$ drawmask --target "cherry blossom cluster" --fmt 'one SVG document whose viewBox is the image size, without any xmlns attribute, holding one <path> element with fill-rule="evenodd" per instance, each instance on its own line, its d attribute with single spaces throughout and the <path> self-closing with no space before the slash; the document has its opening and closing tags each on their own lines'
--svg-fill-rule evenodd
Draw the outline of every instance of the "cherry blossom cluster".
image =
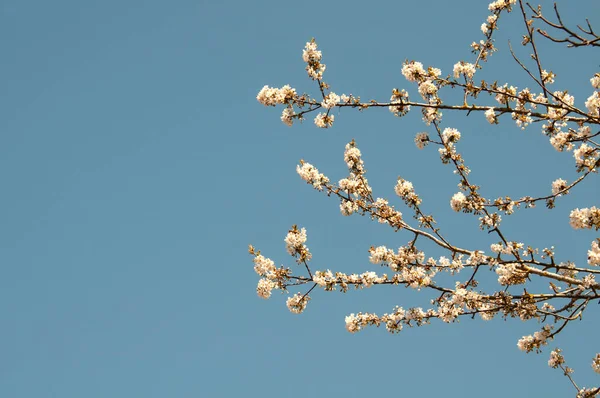
<svg viewBox="0 0 600 398">
<path fill-rule="evenodd" d="M 541 348 L 543 345 L 547 345 L 547 340 L 552 337 L 551 333 L 552 327 L 551 325 L 545 325 L 541 330 L 536 332 L 532 335 L 524 336 L 519 340 L 517 345 L 520 350 L 528 352 L 535 350 L 538 352 L 541 352 Z"/>
</svg>

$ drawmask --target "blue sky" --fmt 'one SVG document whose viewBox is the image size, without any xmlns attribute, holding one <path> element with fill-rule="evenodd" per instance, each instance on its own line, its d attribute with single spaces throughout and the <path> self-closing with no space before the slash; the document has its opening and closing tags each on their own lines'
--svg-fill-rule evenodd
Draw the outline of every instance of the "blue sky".
<svg viewBox="0 0 600 398">
<path fill-rule="evenodd" d="M 344 330 L 344 315 L 360 311 L 383 313 L 397 306 L 425 305 L 428 293 L 387 287 L 344 294 L 316 292 L 304 315 L 292 315 L 285 307 L 285 296 L 274 295 L 268 302 L 257 298 L 249 242 L 280 264 L 292 265 L 282 241 L 292 223 L 306 228 L 315 268 L 354 272 L 378 269 L 367 262 L 370 245 L 401 246 L 411 238 L 359 217 L 342 217 L 336 201 L 312 190 L 297 177 L 294 167 L 302 157 L 334 180 L 344 177 L 343 146 L 354 137 L 362 151 L 375 196 L 392 198 L 397 176 L 411 180 L 442 228 L 459 245 L 488 247 L 493 238 L 478 231 L 475 217 L 453 213 L 448 204 L 458 181 L 433 151 L 418 151 L 413 144 L 414 133 L 425 130 L 417 112 L 397 120 L 387 110 L 341 111 L 332 130 L 319 130 L 308 121 L 291 129 L 279 122 L 280 109 L 263 108 L 254 98 L 263 85 L 290 86 L 315 95 L 315 84 L 306 77 L 301 55 L 305 42 L 316 36 L 327 66 L 326 79 L 336 93 L 352 93 L 367 99 L 387 100 L 394 86 L 417 94 L 400 73 L 403 59 L 415 59 L 449 73 L 457 60 L 470 60 L 469 43 L 481 39 L 480 26 L 487 15 L 486 3 L 433 1 L 425 8 L 417 2 L 276 2 L 141 1 L 3 0 L 0 4 L 1 89 L 0 94 L 0 179 L 2 183 L 0 243 L 0 397 L 186 397 L 258 395 L 269 397 L 352 396 L 399 394 L 410 396 L 563 396 L 573 392 L 561 373 L 545 366 L 549 354 L 525 355 L 516 348 L 517 339 L 540 328 L 535 322 L 464 320 L 455 325 L 435 324 L 393 336 L 378 328 L 351 335 Z M 521 132 L 508 121 L 491 127 L 481 115 L 444 115 L 444 126 L 461 130 L 463 154 L 485 196 L 547 194 L 554 178 L 575 179 L 572 155 L 555 152 L 536 126 Z M 597 205 L 600 187 L 594 175 L 550 212 L 541 206 L 507 218 L 502 227 L 513 238 L 539 247 L 556 246 L 558 258 L 583 263 L 594 233 L 569 229 L 567 216 L 572 208 Z M 555 89 L 569 89 L 580 106 L 591 92 L 589 78 L 600 68 L 598 54 L 588 50 L 566 50 L 541 43 L 542 58 L 558 76 Z M 557 342 L 582 385 L 599 384 L 589 365 L 600 346 L 596 334 L 599 311 L 593 304 L 583 320 L 565 331 Z M 530 84 L 506 52 L 508 37 L 519 48 L 521 19 L 517 13 L 501 21 L 497 52 L 479 76 L 523 87 Z M 600 28 L 600 4 L 591 0 L 564 7 L 565 21 L 581 23 L 586 16 Z"/>
</svg>

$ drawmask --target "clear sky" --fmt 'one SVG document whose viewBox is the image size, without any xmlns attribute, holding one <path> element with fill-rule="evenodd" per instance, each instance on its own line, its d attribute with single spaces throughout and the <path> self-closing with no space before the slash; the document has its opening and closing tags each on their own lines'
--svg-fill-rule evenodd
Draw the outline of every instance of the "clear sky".
<svg viewBox="0 0 600 398">
<path fill-rule="evenodd" d="M 278 264 L 292 265 L 282 240 L 293 223 L 306 228 L 315 268 L 354 272 L 380 269 L 367 261 L 370 245 L 402 246 L 411 238 L 359 217 L 343 218 L 334 199 L 315 192 L 298 178 L 294 167 L 302 157 L 334 180 L 344 177 L 343 148 L 353 137 L 362 151 L 375 195 L 395 200 L 393 190 L 398 175 L 412 181 L 444 231 L 459 244 L 487 248 L 495 239 L 478 231 L 476 218 L 451 212 L 449 202 L 458 182 L 450 168 L 441 165 L 435 150 L 418 151 L 413 144 L 414 133 L 426 130 L 417 112 L 399 120 L 385 110 L 336 112 L 336 125 L 330 130 L 318 130 L 310 121 L 290 129 L 279 121 L 281 109 L 263 108 L 255 99 L 262 85 L 292 86 L 315 95 L 315 84 L 307 78 L 301 56 L 305 42 L 316 36 L 327 67 L 325 79 L 336 93 L 352 93 L 366 99 L 387 100 L 393 87 L 416 91 L 400 74 L 403 59 L 415 59 L 450 74 L 454 62 L 471 59 L 469 44 L 481 38 L 480 26 L 488 14 L 486 2 L 465 1 L 337 1 L 325 2 L 146 0 L 75 1 L 1 0 L 0 7 L 1 88 L 0 147 L 0 397 L 8 397 L 284 397 L 349 396 L 573 396 L 567 380 L 546 365 L 549 349 L 540 355 L 521 353 L 516 340 L 539 329 L 537 322 L 464 320 L 452 325 L 437 323 L 392 336 L 382 329 L 368 329 L 352 336 L 344 329 L 344 315 L 360 311 L 383 313 L 397 306 L 426 305 L 429 293 L 390 287 L 342 293 L 316 292 L 304 315 L 291 315 L 279 293 L 266 302 L 255 295 L 257 280 L 247 248 L 250 242 Z M 465 160 L 486 197 L 548 194 L 554 178 L 575 179 L 572 155 L 555 152 L 536 126 L 521 132 L 509 121 L 491 127 L 481 115 L 446 115 L 443 126 L 460 129 Z M 503 226 L 512 239 L 543 247 L 555 245 L 559 259 L 583 263 L 594 233 L 569 229 L 567 216 L 572 208 L 598 205 L 600 184 L 594 175 L 550 212 L 542 206 L 505 218 Z M 563 50 L 541 44 L 541 58 L 558 76 L 555 89 L 569 89 L 580 106 L 591 93 L 589 78 L 600 69 L 598 51 Z M 594 303 L 583 320 L 561 334 L 557 342 L 583 385 L 599 384 L 589 365 L 594 354 L 600 352 L 598 307 Z M 502 20 L 495 54 L 480 76 L 522 87 L 530 84 L 506 52 L 509 36 L 517 48 L 522 32 L 519 14 Z M 563 7 L 566 21 L 579 24 L 588 16 L 600 31 L 600 2 L 584 0 Z"/>
</svg>

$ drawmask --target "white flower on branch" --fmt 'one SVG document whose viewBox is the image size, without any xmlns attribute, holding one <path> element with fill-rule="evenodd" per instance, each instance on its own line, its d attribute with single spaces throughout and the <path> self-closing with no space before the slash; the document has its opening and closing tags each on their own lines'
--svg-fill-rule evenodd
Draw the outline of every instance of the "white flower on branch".
<svg viewBox="0 0 600 398">
<path fill-rule="evenodd" d="M 480 228 L 483 229 L 490 229 L 498 227 L 502 219 L 500 215 L 496 213 L 492 213 L 494 214 L 487 215 L 487 214 L 481 217 L 479 217 L 480 224 Z"/>
<path fill-rule="evenodd" d="M 345 216 L 349 216 L 359 211 L 359 207 L 357 203 L 353 201 L 346 200 L 342 200 L 340 204 L 340 210 L 341 214 Z"/>
<path fill-rule="evenodd" d="M 467 198 L 462 192 L 458 192 L 452 196 L 450 203 L 452 209 L 457 212 L 461 211 L 465 206 L 467 202 Z"/>
<path fill-rule="evenodd" d="M 296 169 L 301 178 L 308 183 L 312 184 L 315 189 L 322 190 L 324 185 L 329 183 L 329 180 L 326 176 L 319 172 L 317 168 L 308 163 L 301 160 Z"/>
<path fill-rule="evenodd" d="M 336 283 L 333 273 L 329 270 L 324 271 L 316 271 L 313 276 L 313 282 L 322 287 L 326 290 L 333 290 Z"/>
<path fill-rule="evenodd" d="M 356 171 L 359 173 L 364 173 L 363 161 L 361 157 L 361 151 L 356 147 L 356 143 L 353 139 L 350 143 L 346 144 L 344 154 L 344 160 L 347 166 L 351 170 Z"/>
<path fill-rule="evenodd" d="M 597 285 L 594 274 L 590 273 L 581 279 L 581 285 L 580 285 L 583 290 L 588 289 L 589 289 L 596 286 Z"/>
<path fill-rule="evenodd" d="M 334 115 L 328 115 L 325 113 L 318 113 L 314 120 L 315 125 L 320 128 L 328 128 L 332 126 L 334 121 L 335 117 Z"/>
<path fill-rule="evenodd" d="M 514 285 L 521 284 L 525 283 L 527 279 L 528 273 L 520 268 L 519 264 L 509 263 L 511 264 L 501 264 L 496 268 L 496 272 L 498 275 L 498 283 L 503 286 L 508 285 Z"/>
<path fill-rule="evenodd" d="M 551 137 L 550 140 L 551 145 L 558 151 L 561 152 L 566 149 L 568 151 L 572 150 L 573 146 L 573 144 L 569 142 L 570 135 L 568 133 L 560 132 Z"/>
<path fill-rule="evenodd" d="M 423 121 L 427 124 L 425 125 L 429 125 L 434 122 L 440 122 L 442 119 L 442 113 L 438 108 L 434 107 L 424 107 L 423 109 L 422 107 Z"/>
<path fill-rule="evenodd" d="M 503 246 L 502 244 L 494 243 L 495 244 L 491 244 L 490 247 L 491 251 L 495 253 L 501 253 L 503 248 Z"/>
<path fill-rule="evenodd" d="M 307 248 L 304 244 L 307 239 L 306 229 L 304 227 L 300 230 L 294 225 L 287 235 L 284 240 L 286 244 L 286 249 L 288 253 L 292 256 L 300 255 L 303 260 L 310 260 L 311 255 Z"/>
<path fill-rule="evenodd" d="M 462 61 L 460 61 L 454 65 L 453 72 L 455 78 L 459 78 L 462 74 L 463 75 L 468 79 L 472 79 L 476 71 L 475 65 Z"/>
<path fill-rule="evenodd" d="M 510 102 L 515 100 L 517 89 L 516 87 L 512 86 L 509 87 L 508 84 L 504 84 L 506 85 L 496 88 L 499 92 L 495 97 L 496 101 L 500 103 L 501 104 L 507 104 Z"/>
<path fill-rule="evenodd" d="M 597 117 L 600 115 L 600 95 L 598 91 L 596 91 L 586 100 L 585 105 L 589 112 L 590 116 Z"/>
<path fill-rule="evenodd" d="M 304 50 L 303 51 L 303 60 L 305 63 L 316 62 L 320 61 L 322 57 L 322 52 L 318 50 L 317 49 L 317 45 L 315 41 L 314 40 L 310 42 L 307 42 Z"/>
<path fill-rule="evenodd" d="M 488 33 L 489 30 L 492 30 L 496 28 L 496 21 L 498 20 L 498 16 L 494 14 L 488 16 L 486 22 L 484 22 L 481 26 L 481 31 L 484 35 Z"/>
<path fill-rule="evenodd" d="M 307 42 L 304 50 L 303 51 L 303 61 L 307 64 L 306 69 L 308 74 L 311 79 L 316 80 L 322 79 L 323 74 L 326 68 L 326 65 L 321 63 L 322 56 L 322 52 L 317 49 L 317 44 L 314 39 L 309 42 Z"/>
<path fill-rule="evenodd" d="M 595 228 L 596 230 L 600 229 L 600 210 L 594 206 L 590 208 L 576 209 L 572 210 L 570 214 L 570 224 L 573 229 L 588 229 Z"/>
<path fill-rule="evenodd" d="M 462 308 L 448 301 L 443 301 L 439 306 L 437 312 L 439 319 L 446 323 L 450 323 L 454 321 L 458 316 L 464 312 Z"/>
<path fill-rule="evenodd" d="M 600 89 L 600 73 L 596 73 L 590 80 L 592 87 L 597 88 L 595 89 Z"/>
<path fill-rule="evenodd" d="M 453 128 L 445 128 L 443 132 L 442 131 L 442 136 L 444 143 L 448 144 L 452 144 L 457 142 L 460 140 L 461 136 L 460 132 L 457 129 Z"/>
<path fill-rule="evenodd" d="M 408 286 L 415 289 L 419 289 L 423 287 L 427 286 L 431 284 L 431 278 L 430 274 L 422 267 L 412 266 L 414 267 L 406 268 L 402 269 L 402 279 L 406 282 Z"/>
<path fill-rule="evenodd" d="M 600 374 L 600 354 L 596 354 L 592 362 L 592 368 L 594 371 L 595 372 Z"/>
<path fill-rule="evenodd" d="M 422 63 L 414 61 L 405 62 L 402 68 L 402 74 L 408 81 L 412 82 L 416 82 L 420 81 L 426 77 L 427 75 L 423 67 Z"/>
<path fill-rule="evenodd" d="M 565 91 L 555 91 L 553 94 L 555 98 L 555 104 L 561 107 L 560 108 L 554 107 L 550 107 L 548 110 L 548 118 L 556 120 L 561 120 L 569 111 L 572 107 L 574 103 L 574 97 Z"/>
<path fill-rule="evenodd" d="M 498 0 L 489 4 L 488 9 L 491 11 L 499 11 L 505 9 L 509 9 L 509 11 L 512 4 L 513 6 L 516 2 L 516 0 Z"/>
<path fill-rule="evenodd" d="M 288 107 L 283 110 L 281 118 L 282 122 L 287 125 L 291 127 L 293 124 L 293 118 L 295 115 L 295 111 L 294 113 L 293 107 Z"/>
<path fill-rule="evenodd" d="M 577 132 L 577 138 L 586 138 L 591 136 L 591 131 L 590 126 L 580 126 Z"/>
<path fill-rule="evenodd" d="M 397 195 L 403 199 L 407 205 L 411 207 L 415 206 L 419 206 L 422 200 L 419 196 L 415 193 L 413 185 L 410 181 L 405 180 L 399 177 L 397 183 L 395 187 L 395 191 Z"/>
<path fill-rule="evenodd" d="M 405 90 L 401 90 L 393 89 L 391 98 L 390 99 L 390 103 L 389 110 L 395 115 L 393 116 L 401 117 L 407 114 L 410 110 L 410 105 L 403 105 L 409 101 L 409 97 L 407 92 Z"/>
<path fill-rule="evenodd" d="M 592 242 L 591 246 L 591 250 L 588 250 L 587 255 L 588 253 L 588 264 L 591 265 L 596 266 L 600 266 L 600 239 L 597 239 Z"/>
<path fill-rule="evenodd" d="M 276 286 L 276 285 L 272 280 L 264 278 L 263 278 L 259 280 L 257 287 L 257 292 L 258 296 L 267 299 L 271 296 L 271 292 Z"/>
<path fill-rule="evenodd" d="M 552 191 L 553 195 L 557 195 L 562 191 L 568 186 L 567 181 L 565 181 L 565 180 L 560 178 L 552 182 Z M 570 191 L 567 190 L 563 192 L 561 193 L 565 195 Z"/>
<path fill-rule="evenodd" d="M 330 109 L 332 108 L 340 102 L 340 96 L 339 96 L 332 92 L 330 92 L 323 100 L 321 104 L 325 109 Z"/>
<path fill-rule="evenodd" d="M 550 353 L 550 357 L 548 361 L 548 366 L 552 367 L 553 368 L 557 368 L 557 367 L 565 362 L 564 359 L 563 355 L 561 354 L 561 350 L 557 348 Z"/>
<path fill-rule="evenodd" d="M 542 79 L 543 83 L 548 84 L 553 84 L 556 76 L 553 72 L 549 72 L 545 70 L 542 70 Z"/>
<path fill-rule="evenodd" d="M 486 110 L 484 114 L 486 118 L 487 121 L 491 124 L 497 124 L 498 122 L 497 118 L 495 114 L 495 108 L 492 107 L 487 110 Z"/>
<path fill-rule="evenodd" d="M 421 133 L 417 133 L 414 139 L 415 145 L 416 145 L 418 149 L 423 149 L 429 142 L 429 138 L 428 134 L 424 132 L 419 132 Z"/>
<path fill-rule="evenodd" d="M 435 96 L 437 93 L 438 89 L 436 85 L 430 80 L 425 80 L 419 84 L 418 90 L 423 99 L 427 100 L 430 96 Z"/>
<path fill-rule="evenodd" d="M 264 276 L 272 272 L 274 272 L 276 268 L 272 260 L 261 255 L 257 255 L 254 259 L 254 269 L 256 273 L 260 276 Z"/>
<path fill-rule="evenodd" d="M 310 298 L 308 295 L 303 295 L 298 293 L 293 296 L 288 298 L 286 302 L 286 305 L 291 312 L 297 314 L 302 313 L 305 309 Z"/>
<path fill-rule="evenodd" d="M 544 325 L 541 331 L 536 332 L 532 335 L 524 336 L 519 340 L 517 345 L 519 349 L 528 353 L 534 350 L 538 352 L 541 350 L 541 346 L 547 344 L 547 340 L 550 336 L 552 328 L 552 325 Z"/>
<path fill-rule="evenodd" d="M 581 169 L 586 168 L 593 169 L 595 166 L 600 156 L 600 150 L 584 143 L 582 143 L 579 148 L 574 151 L 573 154 L 576 162 L 576 166 Z"/>
<path fill-rule="evenodd" d="M 288 85 L 286 85 L 280 89 L 278 88 L 272 88 L 266 85 L 260 90 L 256 98 L 262 104 L 266 106 L 274 106 L 278 104 L 282 104 L 291 103 L 298 98 L 295 90 Z"/>
<path fill-rule="evenodd" d="M 394 258 L 394 251 L 383 246 L 378 246 L 377 248 L 371 247 L 369 251 L 370 253 L 370 257 L 369 259 L 371 263 L 375 264 L 388 263 L 392 263 Z"/>
<path fill-rule="evenodd" d="M 590 398 L 597 397 L 598 395 L 598 388 L 581 388 L 576 396 L 576 398 Z"/>
</svg>

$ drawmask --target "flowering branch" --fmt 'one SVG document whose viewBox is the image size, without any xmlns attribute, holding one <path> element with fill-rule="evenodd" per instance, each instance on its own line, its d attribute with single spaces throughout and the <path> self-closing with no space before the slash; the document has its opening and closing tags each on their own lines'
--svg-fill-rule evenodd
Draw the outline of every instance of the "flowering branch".
<svg viewBox="0 0 600 398">
<path fill-rule="evenodd" d="M 417 226 L 410 225 L 399 210 L 386 199 L 375 196 L 367 178 L 361 151 L 353 139 L 345 146 L 344 157 L 349 175 L 335 183 L 311 164 L 302 159 L 296 169 L 301 179 L 314 188 L 340 201 L 340 212 L 345 216 L 359 214 L 408 234 L 410 240 L 396 250 L 381 246 L 369 247 L 369 262 L 388 269 L 389 274 L 366 271 L 360 274 L 347 274 L 339 271 L 311 269 L 312 255 L 306 244 L 306 229 L 293 225 L 284 239 L 288 254 L 294 258 L 301 271 L 283 266 L 276 268 L 274 262 L 250 245 L 255 271 L 260 277 L 256 291 L 261 298 L 269 298 L 275 289 L 286 293 L 288 287 L 311 285 L 304 293 L 299 292 L 288 298 L 286 304 L 291 313 L 300 313 L 305 310 L 314 290 L 349 292 L 349 288 L 362 289 L 382 285 L 397 285 L 431 293 L 431 308 L 404 308 L 397 306 L 389 313 L 381 315 L 359 312 L 346 316 L 346 329 L 353 334 L 365 327 L 384 325 L 389 332 L 398 334 L 404 327 L 423 326 L 435 318 L 450 324 L 465 316 L 490 320 L 497 316 L 542 322 L 543 328 L 518 340 L 517 347 L 526 352 L 539 352 L 573 321 L 581 319 L 589 303 L 600 299 L 600 285 L 594 277 L 600 272 L 600 238 L 592 241 L 585 266 L 577 266 L 571 261 L 556 263 L 554 248 L 537 248 L 512 240 L 501 228 L 502 216 L 511 216 L 520 206 L 535 207 L 537 201 L 545 201 L 547 209 L 555 208 L 558 197 L 573 193 L 582 182 L 598 172 L 600 164 L 600 144 L 593 139 L 600 135 L 600 72 L 591 77 L 592 93 L 585 102 L 585 108 L 577 107 L 573 96 L 566 91 L 553 91 L 548 88 L 558 76 L 543 68 L 536 45 L 539 36 L 573 47 L 600 46 L 600 39 L 589 24 L 577 34 L 564 25 L 555 5 L 558 23 L 549 22 L 540 11 L 526 4 L 534 15 L 528 16 L 523 0 L 518 1 L 526 33 L 521 44 L 531 48 L 535 69 L 531 69 L 519 59 L 509 45 L 510 54 L 542 92 L 536 93 L 526 88 L 521 90 L 511 85 L 485 81 L 475 84 L 474 75 L 496 50 L 492 38 L 499 25 L 500 18 L 511 12 L 518 0 L 496 0 L 489 5 L 490 14 L 480 28 L 485 39 L 471 45 L 475 58 L 473 63 L 460 61 L 455 64 L 451 75 L 442 78 L 441 70 L 431 66 L 425 69 L 419 61 L 404 61 L 401 72 L 408 82 L 415 83 L 423 102 L 410 100 L 407 90 L 394 88 L 389 102 L 363 101 L 357 96 L 334 93 L 323 79 L 326 68 L 315 38 L 306 44 L 302 56 L 308 76 L 318 84 L 319 101 L 308 94 L 300 95 L 288 85 L 278 88 L 263 86 L 256 99 L 265 106 L 285 105 L 280 119 L 291 127 L 295 120 L 302 121 L 309 113 L 317 111 L 314 122 L 318 128 L 332 128 L 335 121 L 333 108 L 367 109 L 387 107 L 394 116 L 402 117 L 415 108 L 420 109 L 425 123 L 432 131 L 417 133 L 414 140 L 418 149 L 436 145 L 441 162 L 451 166 L 459 181 L 459 191 L 450 198 L 450 206 L 455 212 L 477 215 L 480 229 L 494 234 L 498 240 L 490 245 L 489 251 L 457 247 L 427 211 L 412 182 L 398 176 L 394 191 L 418 222 Z M 542 123 L 541 129 L 553 148 L 560 152 L 573 152 L 574 165 L 579 177 L 570 183 L 559 177 L 551 183 L 551 193 L 512 199 L 508 196 L 493 199 L 484 197 L 479 186 L 469 179 L 470 169 L 459 151 L 461 134 L 455 127 L 442 127 L 442 113 L 446 110 L 465 113 L 482 112 L 489 124 L 498 124 L 509 115 L 522 130 L 534 123 Z M 571 210 L 569 223 L 572 228 L 600 230 L 600 208 L 592 207 Z M 577 391 L 578 397 L 600 394 L 600 388 L 579 388 L 571 376 L 572 370 L 565 365 L 560 349 L 554 349 L 548 364 L 554 368 L 561 368 Z M 445 88 L 461 90 L 464 102 L 458 104 L 445 103 L 440 93 Z M 433 244 L 445 255 L 429 257 L 416 245 L 420 236 Z M 535 27 L 536 20 L 570 35 L 564 39 L 558 39 Z M 441 273 L 448 273 L 454 279 L 442 285 L 436 277 Z M 596 354 L 591 367 L 600 374 L 600 354 Z M 495 103 L 479 103 L 482 92 L 494 98 Z M 539 280 L 547 283 L 551 293 L 539 291 Z"/>
</svg>

